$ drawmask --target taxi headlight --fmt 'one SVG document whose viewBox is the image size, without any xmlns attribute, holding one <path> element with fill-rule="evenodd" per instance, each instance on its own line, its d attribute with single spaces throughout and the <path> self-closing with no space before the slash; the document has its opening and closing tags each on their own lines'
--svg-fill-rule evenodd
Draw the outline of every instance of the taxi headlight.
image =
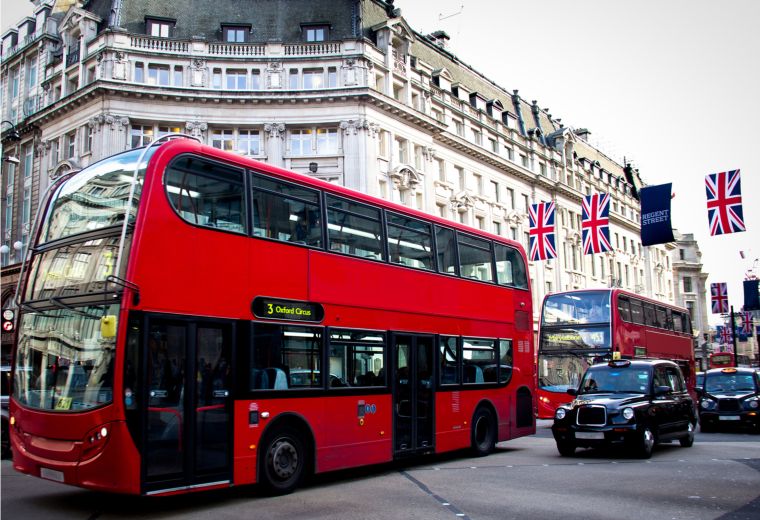
<svg viewBox="0 0 760 520">
<path fill-rule="evenodd" d="M 627 420 L 631 420 L 634 416 L 634 411 L 632 408 L 628 407 L 628 408 L 623 409 L 622 414 L 623 417 Z"/>
<path fill-rule="evenodd" d="M 562 408 L 558 408 L 555 413 L 555 419 L 561 420 L 565 418 L 567 413 L 566 409 Z"/>
<path fill-rule="evenodd" d="M 708 410 L 714 407 L 715 403 L 711 400 L 706 399 L 701 401 L 700 405 L 702 409 L 707 410 Z"/>
<path fill-rule="evenodd" d="M 760 402 L 757 400 L 751 400 L 747 402 L 748 407 L 752 409 L 756 409 L 760 407 Z"/>
</svg>

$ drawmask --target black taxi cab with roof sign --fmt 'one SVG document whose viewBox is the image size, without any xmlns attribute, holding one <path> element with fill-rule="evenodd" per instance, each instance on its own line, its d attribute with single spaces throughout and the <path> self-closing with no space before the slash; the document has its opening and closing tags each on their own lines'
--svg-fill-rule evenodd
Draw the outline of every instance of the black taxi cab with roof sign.
<svg viewBox="0 0 760 520">
<path fill-rule="evenodd" d="M 738 368 L 728 367 L 708 370 L 705 375 L 704 387 L 699 390 L 700 399 L 699 408 L 701 431 L 708 432 L 722 426 L 747 426 L 756 433 L 760 433 L 760 371 L 752 368 Z"/>
<path fill-rule="evenodd" d="M 568 394 L 575 396 L 575 400 L 556 409 L 552 431 L 560 454 L 564 456 L 572 455 L 578 447 L 589 448 L 611 445 L 620 445 L 640 457 L 649 459 L 656 443 L 678 440 L 683 447 L 692 447 L 697 421 L 697 415 L 694 402 L 688 391 L 681 371 L 676 363 L 666 360 L 617 360 L 591 366 L 585 372 L 578 389 L 568 389 Z"/>
</svg>

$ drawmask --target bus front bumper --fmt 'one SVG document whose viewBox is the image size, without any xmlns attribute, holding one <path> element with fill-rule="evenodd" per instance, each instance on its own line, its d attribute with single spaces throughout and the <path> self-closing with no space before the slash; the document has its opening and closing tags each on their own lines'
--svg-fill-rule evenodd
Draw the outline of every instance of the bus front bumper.
<svg viewBox="0 0 760 520">
<path fill-rule="evenodd" d="M 140 459 L 124 422 L 112 422 L 102 426 L 92 435 L 93 443 L 102 442 L 102 446 L 87 446 L 91 439 L 71 440 L 56 439 L 38 436 L 23 431 L 17 426 L 11 428 L 11 442 L 13 453 L 13 466 L 15 470 L 33 476 L 70 485 L 96 490 L 119 493 L 132 494 L 140 494 Z M 106 428 L 108 438 L 96 439 L 96 434 Z"/>
</svg>

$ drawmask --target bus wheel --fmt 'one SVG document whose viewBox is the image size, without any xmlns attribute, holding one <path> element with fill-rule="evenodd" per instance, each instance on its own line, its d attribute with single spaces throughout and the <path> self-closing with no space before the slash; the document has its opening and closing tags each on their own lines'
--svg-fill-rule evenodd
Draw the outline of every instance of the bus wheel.
<svg viewBox="0 0 760 520">
<path fill-rule="evenodd" d="M 282 428 L 267 436 L 267 441 L 263 444 L 264 450 L 261 462 L 262 466 L 260 470 L 261 482 L 269 494 L 278 495 L 291 493 L 300 483 L 305 473 L 306 457 L 303 441 L 297 431 L 291 428 Z"/>
<path fill-rule="evenodd" d="M 496 429 L 496 421 L 491 411 L 484 407 L 480 407 L 476 412 L 473 418 L 472 425 L 472 450 L 476 456 L 483 456 L 487 455 L 493 451 L 495 447 L 497 434 Z"/>
<path fill-rule="evenodd" d="M 689 447 L 693 446 L 694 442 L 695 434 L 695 429 L 694 425 L 690 420 L 688 427 L 687 436 L 679 439 L 680 447 Z"/>
<path fill-rule="evenodd" d="M 566 457 L 573 456 L 575 452 L 576 448 L 574 442 L 570 441 L 557 441 L 557 448 L 561 456 Z"/>
<path fill-rule="evenodd" d="M 655 442 L 654 435 L 649 427 L 645 427 L 641 433 L 639 441 L 639 447 L 638 452 L 640 458 L 646 459 L 651 458 Z"/>
</svg>

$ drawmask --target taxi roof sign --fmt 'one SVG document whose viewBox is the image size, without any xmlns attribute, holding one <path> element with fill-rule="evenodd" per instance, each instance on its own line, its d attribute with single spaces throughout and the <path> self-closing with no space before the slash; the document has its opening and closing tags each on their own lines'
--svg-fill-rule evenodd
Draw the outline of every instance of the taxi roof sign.
<svg viewBox="0 0 760 520">
<path fill-rule="evenodd" d="M 732 368 L 730 367 L 728 368 L 724 368 L 720 371 L 723 373 L 735 373 L 737 372 L 736 368 Z"/>
</svg>

